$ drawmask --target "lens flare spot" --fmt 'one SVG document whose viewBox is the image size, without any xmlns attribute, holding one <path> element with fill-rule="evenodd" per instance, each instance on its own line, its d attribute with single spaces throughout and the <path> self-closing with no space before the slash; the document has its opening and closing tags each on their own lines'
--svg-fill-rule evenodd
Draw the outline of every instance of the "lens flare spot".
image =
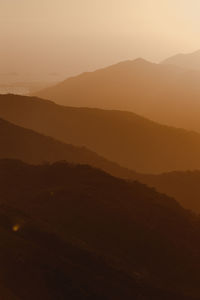
<svg viewBox="0 0 200 300">
<path fill-rule="evenodd" d="M 19 231 L 20 227 L 20 225 L 19 224 L 15 224 L 12 228 L 13 231 L 15 232 Z"/>
</svg>

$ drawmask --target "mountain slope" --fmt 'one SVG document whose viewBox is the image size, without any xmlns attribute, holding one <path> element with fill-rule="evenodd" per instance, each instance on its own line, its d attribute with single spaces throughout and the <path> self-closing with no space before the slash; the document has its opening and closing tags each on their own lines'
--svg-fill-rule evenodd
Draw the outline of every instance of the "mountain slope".
<svg viewBox="0 0 200 300">
<path fill-rule="evenodd" d="M 129 110 L 149 118 L 155 121 L 173 126 L 200 131 L 200 124 L 199 117 L 200 105 L 199 101 L 200 93 L 200 71 L 195 71 L 186 69 L 171 65 L 159 64 L 151 63 L 141 59 L 131 61 L 126 61 L 94 72 L 84 73 L 80 75 L 66 80 L 57 85 L 37 93 L 36 96 L 54 101 L 62 105 L 84 107 L 96 107 L 106 109 L 110 109 Z"/>
<path fill-rule="evenodd" d="M 116 176 L 128 178 L 130 174 L 134 174 L 135 173 L 107 160 L 93 152 L 83 147 L 77 147 L 67 144 L 60 142 L 54 139 L 37 133 L 31 130 L 20 127 L 2 119 L 0 119 L 0 158 L 6 158 L 19 159 L 23 161 L 36 164 L 41 163 L 48 162 L 52 162 L 64 160 L 71 163 L 85 164 L 89 164 L 94 167 L 102 169 Z"/>
<path fill-rule="evenodd" d="M 158 191 L 166 194 L 174 198 L 185 208 L 190 209 L 199 214 L 200 214 L 200 171 L 193 171 L 181 172 L 175 171 L 177 172 L 173 172 L 156 175 L 150 175 L 140 174 L 134 175 L 133 173 L 132 179 L 136 179 L 153 187 Z"/>
<path fill-rule="evenodd" d="M 163 297 L 163 299 L 176 299 L 176 297 L 181 300 L 180 295 L 156 288 L 142 282 L 113 266 L 103 257 L 65 240 L 60 237 L 52 226 L 48 225 L 44 222 L 38 220 L 38 218 L 34 212 L 31 217 L 21 211 L 6 204 L 1 203 L 0 210 L 0 235 L 1 239 L 0 270 L 1 283 L 0 296 L 2 300 L 25 300 L 29 299 L 50 300 L 58 299 L 63 300 L 67 299 L 74 300 L 94 299 L 99 300 L 104 299 L 108 300 L 115 299 L 119 300 L 125 297 L 130 300 L 134 298 L 139 300 L 142 294 L 143 299 L 154 299 L 155 296 Z M 14 173 L 20 175 L 22 180 L 26 173 L 22 175 L 14 168 L 21 168 L 20 163 L 13 162 L 7 170 L 11 172 L 11 178 Z M 26 186 L 24 184 L 24 191 L 22 187 L 19 192 L 23 197 Z M 1 175 L 2 173 L 2 163 L 1 165 Z M 13 228 L 18 228 L 18 230 L 13 230 Z"/>
<path fill-rule="evenodd" d="M 168 58 L 161 63 L 163 64 L 174 65 L 185 68 L 196 70 L 200 71 L 200 50 L 194 52 L 186 54 L 178 54 Z"/>
<path fill-rule="evenodd" d="M 57 139 L 63 142 L 79 146 L 84 146 L 101 155 L 107 159 L 116 162 L 122 166 L 139 172 L 154 173 L 166 172 L 174 170 L 190 170 L 200 168 L 200 135 L 196 133 L 161 125 L 130 112 L 114 111 L 84 108 L 76 108 L 59 106 L 52 102 L 35 98 L 7 95 L 9 96 L 0 96 L 0 117 L 21 126 L 28 128 Z"/>
<path fill-rule="evenodd" d="M 107 160 L 90 151 L 85 148 L 81 148 L 57 142 L 57 141 L 41 135 L 34 132 L 14 125 L 0 119 L 0 141 L 1 145 L 0 152 L 0 158 L 17 158 L 27 162 L 33 163 L 50 162 L 58 160 L 65 160 L 72 163 L 88 164 L 92 166 L 103 170 L 115 176 L 126 179 L 139 181 L 154 187 L 160 192 L 163 192 L 173 197 L 181 203 L 185 207 L 199 213 L 200 211 L 200 194 L 199 190 L 200 178 L 200 174 L 198 171 L 190 172 L 173 172 L 165 174 L 153 175 L 149 175 L 141 174 L 129 169 L 124 168 L 117 164 Z"/>
<path fill-rule="evenodd" d="M 16 210 L 21 213 L 21 217 L 17 216 L 19 227 L 19 233 L 16 233 L 16 238 L 25 236 L 27 241 L 32 240 L 43 249 L 45 245 L 49 249 L 45 264 L 53 257 L 50 272 L 56 263 L 58 275 L 62 271 L 72 278 L 77 278 L 76 286 L 87 286 L 87 277 L 89 281 L 95 276 L 89 287 L 89 291 L 98 291 L 99 285 L 97 279 L 99 268 L 95 258 L 98 254 L 100 264 L 106 271 L 99 276 L 101 284 L 100 297 L 91 299 L 148 299 L 187 299 L 200 298 L 199 278 L 200 262 L 199 254 L 200 248 L 200 220 L 179 206 L 177 202 L 139 183 L 130 183 L 113 177 L 87 166 L 77 166 L 61 163 L 39 166 L 29 166 L 17 161 L 0 161 L 0 184 L 1 210 L 11 206 L 12 217 Z M 95 254 L 94 261 L 90 263 L 82 256 L 76 257 L 77 250 L 67 250 L 63 247 L 63 243 L 71 243 Z M 70 268 L 70 261 L 74 263 L 74 259 L 85 267 L 91 276 L 84 276 L 75 268 Z M 113 275 L 105 266 L 100 257 L 104 258 L 116 270 L 122 270 Z M 106 288 L 106 283 L 109 278 L 113 280 L 112 287 Z M 50 232 L 54 235 L 39 234 L 38 230 Z M 68 284 L 64 285 L 63 278 L 60 282 L 62 288 L 67 289 Z M 39 254 L 39 260 L 36 265 L 36 269 L 41 263 Z M 38 220 L 32 224 L 29 219 Z M 89 272 L 94 265 L 94 273 Z M 120 273 L 123 277 L 118 281 Z M 55 243 L 55 234 L 58 239 Z M 43 252 L 42 261 L 46 252 Z M 49 269 L 45 266 L 44 271 Z"/>
<path fill-rule="evenodd" d="M 58 160 L 65 160 L 72 163 L 88 164 L 92 166 L 103 170 L 115 176 L 126 179 L 133 180 L 137 180 L 156 188 L 159 192 L 163 192 L 179 201 L 183 206 L 198 213 L 200 212 L 200 194 L 199 190 L 200 180 L 200 174 L 198 171 L 190 172 L 172 172 L 164 174 L 152 175 L 145 175 L 126 168 L 124 168 L 117 164 L 107 160 L 90 151 L 85 148 L 80 148 L 70 145 L 64 144 L 50 138 L 43 136 L 32 131 L 14 125 L 0 119 L 0 141 L 1 145 L 0 152 L 0 158 L 17 158 L 27 162 L 34 163 L 50 162 Z"/>
</svg>

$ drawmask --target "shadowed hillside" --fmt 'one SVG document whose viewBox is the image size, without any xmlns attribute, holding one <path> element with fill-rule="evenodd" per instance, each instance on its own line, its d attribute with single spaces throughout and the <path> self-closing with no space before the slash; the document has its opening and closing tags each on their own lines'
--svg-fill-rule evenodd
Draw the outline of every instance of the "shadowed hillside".
<svg viewBox="0 0 200 300">
<path fill-rule="evenodd" d="M 80 146 L 84 146 L 101 155 L 109 160 L 114 161 L 125 167 L 141 172 L 157 173 L 175 170 L 190 170 L 200 168 L 200 135 L 196 133 L 161 125 L 130 112 L 114 111 L 84 108 L 75 108 L 59 106 L 52 102 L 34 98 L 8 95 L 6 96 L 0 96 L 0 117 L 8 120 L 18 125 L 29 128 L 67 143 Z"/>
<path fill-rule="evenodd" d="M 26 162 L 35 164 L 47 162 L 52 162 L 64 160 L 71 163 L 85 164 L 89 164 L 93 166 L 104 170 L 116 176 L 128 178 L 130 174 L 135 174 L 134 172 L 122 167 L 115 163 L 109 161 L 91 151 L 90 151 L 83 147 L 76 147 L 69 144 L 65 144 L 54 139 L 37 133 L 31 130 L 23 128 L 8 122 L 4 120 L 0 119 L 0 158 L 14 158 L 19 159 Z"/>
<path fill-rule="evenodd" d="M 14 262 L 18 258 L 19 273 L 15 289 L 20 294 L 20 276 L 24 276 L 26 268 L 32 273 L 26 277 L 24 294 L 36 283 L 33 295 L 37 296 L 37 292 L 41 287 L 43 296 L 38 299 L 62 299 L 71 292 L 75 299 L 127 299 L 178 299 L 199 299 L 200 295 L 199 281 L 200 225 L 199 219 L 181 208 L 177 202 L 139 183 L 131 183 L 118 179 L 87 166 L 74 166 L 62 163 L 39 166 L 29 166 L 20 162 L 4 160 L 0 162 L 0 184 L 1 212 L 10 216 L 11 220 L 0 216 L 0 226 L 9 231 L 13 224 L 18 224 L 18 231 L 8 234 L 8 243 L 12 248 L 16 247 Z M 44 280 L 50 293 L 53 289 L 55 294 L 45 298 Z M 5 267 L 8 263 L 9 252 L 5 256 Z M 7 243 L 3 242 L 3 247 L 7 250 Z M 76 251 L 77 247 L 86 249 Z M 19 299 L 26 299 L 25 294 Z M 68 243 L 73 243 L 73 249 Z M 54 284 L 51 288 L 51 279 Z M 40 280 L 40 286 L 36 285 Z M 11 280 L 12 289 L 14 284 Z"/>
<path fill-rule="evenodd" d="M 88 164 L 95 167 L 103 170 L 115 176 L 127 179 L 140 181 L 154 187 L 160 192 L 165 193 L 179 201 L 185 208 L 190 209 L 198 213 L 200 212 L 200 193 L 199 189 L 200 181 L 200 176 L 198 171 L 190 172 L 172 172 L 164 174 L 154 175 L 145 175 L 134 171 L 107 160 L 91 151 L 90 151 L 85 148 L 81 148 L 59 142 L 51 138 L 38 134 L 37 133 L 14 125 L 0 119 L 0 139 L 1 143 L 0 158 L 16 158 L 31 163 L 41 163 L 47 161 L 65 160 L 72 163 Z M 26 98 L 20 98 L 12 96 L 10 98 L 14 104 L 20 103 L 21 99 L 25 101 L 21 107 L 25 107 L 26 103 L 28 108 L 26 112 L 24 120 L 21 110 L 17 113 L 12 114 L 13 111 L 7 108 L 7 111 L 2 109 L 1 114 L 2 114 L 13 121 L 20 123 L 20 122 L 27 126 L 33 125 L 37 127 L 38 123 L 29 123 L 31 104 L 40 111 L 37 107 L 40 105 L 35 99 L 36 103 Z M 49 105 L 59 109 L 60 107 L 42 100 L 40 103 L 44 104 L 44 108 Z M 50 124 L 54 124 L 56 128 L 56 122 L 51 120 Z M 36 111 L 32 110 L 35 117 Z M 53 111 L 51 116 L 54 116 Z M 132 153 L 135 153 L 134 148 Z"/>
<path fill-rule="evenodd" d="M 165 290 L 155 288 L 148 284 L 111 265 L 112 261 L 109 261 L 102 256 L 98 255 L 91 251 L 85 249 L 80 245 L 75 245 L 70 241 L 63 239 L 56 231 L 54 226 L 38 220 L 37 212 L 33 213 L 31 217 L 18 209 L 13 208 L 6 203 L 1 203 L 0 210 L 0 233 L 1 241 L 0 266 L 1 285 L 0 296 L 2 300 L 33 300 L 37 299 L 42 300 L 68 299 L 73 300 L 84 300 L 88 299 L 92 300 L 111 299 L 140 299 L 153 299 L 158 296 L 164 299 L 182 299 L 181 295 Z M 15 169 L 6 169 L 16 175 L 20 175 L 19 169 L 23 170 L 22 164 L 15 162 L 11 164 Z M 22 198 L 27 187 L 25 184 L 20 190 Z M 21 180 L 25 179 L 26 171 L 21 178 Z M 31 202 L 26 203 L 31 208 Z M 2 176 L 2 164 L 0 170 Z M 190 298 L 184 297 L 185 300 Z"/>
<path fill-rule="evenodd" d="M 174 198 L 186 208 L 194 211 L 200 214 L 200 171 L 194 171 L 180 172 L 176 171 L 178 172 L 173 172 L 156 175 L 151 175 L 137 174 L 136 177 L 133 173 L 132 179 L 136 179 L 151 186 L 156 188 L 160 192 L 165 193 Z"/>
<path fill-rule="evenodd" d="M 92 166 L 103 170 L 115 176 L 126 179 L 133 180 L 138 180 L 156 188 L 159 192 L 163 192 L 177 199 L 183 206 L 196 212 L 200 212 L 200 193 L 199 189 L 200 181 L 200 175 L 198 171 L 190 172 L 171 172 L 166 174 L 150 175 L 141 174 L 129 169 L 122 167 L 117 164 L 107 160 L 90 151 L 85 148 L 81 148 L 59 142 L 55 140 L 32 131 L 14 125 L 6 121 L 0 120 L 0 140 L 1 144 L 0 153 L 0 158 L 16 158 L 31 163 L 35 163 L 52 162 L 58 160 L 63 160 L 72 163 L 88 164 Z"/>
<path fill-rule="evenodd" d="M 80 75 L 66 80 L 54 86 L 39 92 L 36 95 L 43 98 L 51 100 L 63 105 L 83 107 L 95 107 L 107 109 L 112 109 L 129 110 L 161 123 L 167 124 L 178 127 L 200 131 L 200 124 L 199 117 L 200 105 L 199 101 L 200 95 L 200 71 L 194 71 L 171 65 L 159 64 L 151 63 L 142 59 L 137 59 L 133 61 L 126 61 L 94 72 L 84 73 Z"/>
</svg>

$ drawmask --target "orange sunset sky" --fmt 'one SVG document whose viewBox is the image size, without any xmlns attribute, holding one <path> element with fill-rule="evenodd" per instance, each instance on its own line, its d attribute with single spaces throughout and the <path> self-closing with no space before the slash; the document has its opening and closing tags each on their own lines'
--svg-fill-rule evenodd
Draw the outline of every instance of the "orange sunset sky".
<svg viewBox="0 0 200 300">
<path fill-rule="evenodd" d="M 0 40 L 0 58 L 1 72 L 44 72 L 57 72 L 66 76 L 84 71 L 91 70 L 123 60 L 132 59 L 140 56 L 153 61 L 159 61 L 171 55 L 181 52 L 191 52 L 200 48 L 200 20 L 199 16 L 200 6 L 200 0 L 72 0 L 0 0 L 0 25 L 1 29 Z"/>
</svg>

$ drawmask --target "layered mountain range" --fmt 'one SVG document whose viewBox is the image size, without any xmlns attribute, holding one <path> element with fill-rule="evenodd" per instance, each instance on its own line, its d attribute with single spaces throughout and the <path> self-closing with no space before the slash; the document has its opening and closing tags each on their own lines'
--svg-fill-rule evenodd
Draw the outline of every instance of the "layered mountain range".
<svg viewBox="0 0 200 300">
<path fill-rule="evenodd" d="M 145 300 L 200 300 L 199 278 L 200 274 L 200 188 L 200 124 L 199 120 L 200 72 L 198 66 L 199 52 L 188 55 L 177 55 L 157 65 L 140 59 L 120 63 L 104 69 L 82 74 L 38 93 L 41 98 L 10 95 L 0 95 L 0 234 L 1 240 L 0 263 L 0 298 L 7 300 L 66 300 L 114 300 L 128 299 Z"/>
<path fill-rule="evenodd" d="M 186 129 L 200 131 L 199 113 L 200 109 L 200 105 L 199 101 L 200 95 L 200 70 L 195 70 L 182 66 L 170 64 L 170 60 L 165 64 L 157 64 L 141 59 L 137 59 L 132 61 L 127 61 L 92 72 L 84 73 L 66 80 L 56 85 L 35 94 L 37 96 L 54 101 L 60 104 L 68 106 L 101 108 L 106 109 L 128 110 L 158 122 L 172 126 L 180 127 Z"/>
<path fill-rule="evenodd" d="M 199 200 L 200 196 L 199 188 L 200 180 L 200 173 L 197 171 L 187 171 L 186 167 L 184 171 L 172 171 L 167 173 L 155 174 L 144 174 L 133 169 L 124 167 L 117 163 L 107 159 L 84 147 L 84 136 L 86 141 L 89 135 L 89 128 L 94 131 L 96 118 L 93 118 L 94 122 L 90 127 L 88 119 L 88 130 L 82 137 L 82 146 L 76 146 L 59 141 L 58 138 L 68 141 L 68 132 L 70 142 L 72 142 L 71 137 L 74 132 L 77 132 L 76 142 L 81 135 L 84 124 L 87 120 L 86 115 L 80 127 L 80 115 L 88 110 L 82 110 L 62 107 L 50 102 L 26 97 L 12 96 L 0 96 L 0 115 L 14 122 L 27 127 L 33 128 L 38 131 L 42 131 L 49 135 L 54 135 L 54 138 L 40 134 L 32 130 L 23 128 L 19 126 L 4 120 L 0 120 L 0 139 L 1 143 L 0 158 L 14 158 L 33 164 L 52 162 L 63 160 L 76 164 L 87 164 L 105 171 L 114 176 L 132 180 L 137 180 L 155 188 L 160 192 L 165 193 L 179 201 L 185 208 L 190 209 L 198 213 L 200 212 L 200 204 Z M 143 119 L 133 114 L 128 114 L 121 112 L 109 112 L 98 110 L 89 110 L 90 114 L 97 112 L 101 115 L 107 113 L 107 122 L 109 115 L 116 114 L 124 116 L 120 121 L 126 123 L 125 115 L 130 116 L 139 123 L 135 122 L 135 126 L 142 124 L 141 120 L 147 124 L 152 124 L 152 122 Z M 140 143 L 137 153 L 133 147 L 132 155 L 142 159 L 147 163 L 151 158 L 148 149 L 150 148 L 148 139 L 144 146 Z M 66 129 L 69 124 L 69 118 L 70 114 L 67 110 L 79 113 L 79 122 L 77 126 L 78 119 L 76 117 L 73 123 L 78 127 L 73 131 L 66 130 L 63 135 L 63 138 L 55 133 L 61 133 L 61 126 Z M 199 135 L 170 128 L 179 133 L 183 133 L 187 136 L 197 136 Z M 103 134 L 98 133 L 96 140 L 101 137 L 104 144 L 108 143 L 108 138 L 103 139 Z M 180 142 L 177 150 L 177 157 L 181 156 L 182 150 L 182 145 Z M 161 148 L 160 146 L 160 151 L 167 152 L 169 147 Z M 198 166 L 199 158 L 194 162 L 194 166 Z M 122 135 L 118 131 L 116 126 L 116 132 L 121 139 Z M 160 126 L 153 123 L 153 126 L 150 130 Z M 113 141 L 110 134 L 110 145 Z M 148 156 L 142 155 L 145 150 Z M 127 138 L 126 144 L 132 140 Z M 175 159 L 171 163 L 177 164 Z M 125 152 L 122 145 L 120 149 Z M 126 124 L 130 124 L 130 118 Z M 193 152 L 189 155 L 193 158 Z M 78 128 L 80 128 L 80 132 L 78 134 Z M 145 131 L 143 138 L 145 140 Z M 186 144 L 190 142 L 186 140 Z"/>
<path fill-rule="evenodd" d="M 78 146 L 84 146 L 104 157 L 117 163 L 125 167 L 139 172 L 152 173 L 157 173 L 178 170 L 192 170 L 200 168 L 200 134 L 159 124 L 130 112 L 106 110 L 87 108 L 77 108 L 61 106 L 49 101 L 33 98 L 18 96 L 8 95 L 6 96 L 0 96 L 0 117 L 18 125 L 28 128 L 66 143 Z"/>
</svg>

